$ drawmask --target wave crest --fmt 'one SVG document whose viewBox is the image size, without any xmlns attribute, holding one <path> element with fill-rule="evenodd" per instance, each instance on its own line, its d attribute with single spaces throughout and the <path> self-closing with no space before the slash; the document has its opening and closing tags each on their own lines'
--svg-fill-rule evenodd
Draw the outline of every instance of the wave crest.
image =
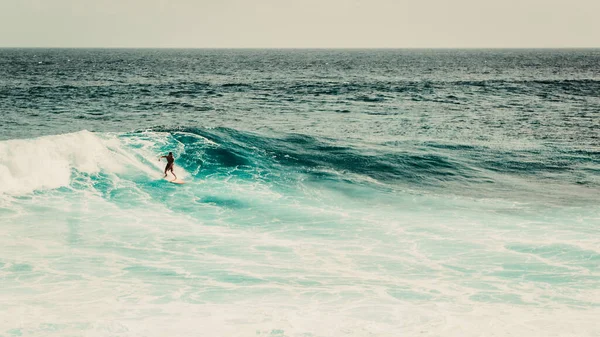
<svg viewBox="0 0 600 337">
<path fill-rule="evenodd" d="M 79 132 L 28 139 L 0 141 L 0 193 L 11 194 L 22 194 L 44 189 L 52 189 L 69 186 L 73 170 L 84 173 L 93 174 L 102 171 L 113 173 L 119 173 L 124 171 L 128 165 L 134 165 L 143 169 L 143 165 L 121 148 L 121 144 L 117 137 L 103 138 L 94 133 L 85 130 Z"/>
</svg>

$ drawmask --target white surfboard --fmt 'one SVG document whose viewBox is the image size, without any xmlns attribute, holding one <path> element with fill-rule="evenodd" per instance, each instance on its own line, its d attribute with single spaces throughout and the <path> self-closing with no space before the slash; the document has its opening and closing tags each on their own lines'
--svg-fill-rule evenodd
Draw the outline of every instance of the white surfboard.
<svg viewBox="0 0 600 337">
<path fill-rule="evenodd" d="M 176 184 L 182 184 L 186 183 L 182 180 L 178 178 L 177 179 L 169 180 L 169 182 Z"/>
</svg>

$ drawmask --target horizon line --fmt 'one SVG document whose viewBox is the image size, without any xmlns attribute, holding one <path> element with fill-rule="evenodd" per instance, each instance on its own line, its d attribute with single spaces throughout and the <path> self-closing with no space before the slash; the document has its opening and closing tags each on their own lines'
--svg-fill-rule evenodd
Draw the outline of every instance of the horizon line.
<svg viewBox="0 0 600 337">
<path fill-rule="evenodd" d="M 134 47 L 108 47 L 96 46 L 94 47 L 88 46 L 68 47 L 62 46 L 0 46 L 0 49 L 153 49 L 176 50 L 589 50 L 600 49 L 600 46 L 596 47 Z"/>
</svg>

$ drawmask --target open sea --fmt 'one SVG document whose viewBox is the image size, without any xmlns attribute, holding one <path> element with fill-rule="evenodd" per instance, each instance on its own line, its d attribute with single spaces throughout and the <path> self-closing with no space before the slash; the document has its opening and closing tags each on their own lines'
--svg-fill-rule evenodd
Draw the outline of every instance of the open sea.
<svg viewBox="0 0 600 337">
<path fill-rule="evenodd" d="M 0 336 L 96 336 L 100 337 L 267 336 L 273 337 L 396 336 L 600 336 L 600 50 L 296 50 L 0 49 Z M 172 184 L 162 178 L 165 161 L 157 158 L 171 151 L 175 156 L 175 173 L 187 183 Z"/>
</svg>

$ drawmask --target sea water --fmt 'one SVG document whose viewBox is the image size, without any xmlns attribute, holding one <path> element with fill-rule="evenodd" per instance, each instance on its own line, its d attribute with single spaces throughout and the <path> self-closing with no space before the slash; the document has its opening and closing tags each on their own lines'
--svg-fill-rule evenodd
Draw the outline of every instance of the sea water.
<svg viewBox="0 0 600 337">
<path fill-rule="evenodd" d="M 125 50 L 1 49 L 0 60 L 0 336 L 600 336 L 600 50 Z M 177 186 L 162 178 L 165 162 L 157 159 L 170 151 L 175 155 L 175 173 L 187 183 Z"/>
</svg>

